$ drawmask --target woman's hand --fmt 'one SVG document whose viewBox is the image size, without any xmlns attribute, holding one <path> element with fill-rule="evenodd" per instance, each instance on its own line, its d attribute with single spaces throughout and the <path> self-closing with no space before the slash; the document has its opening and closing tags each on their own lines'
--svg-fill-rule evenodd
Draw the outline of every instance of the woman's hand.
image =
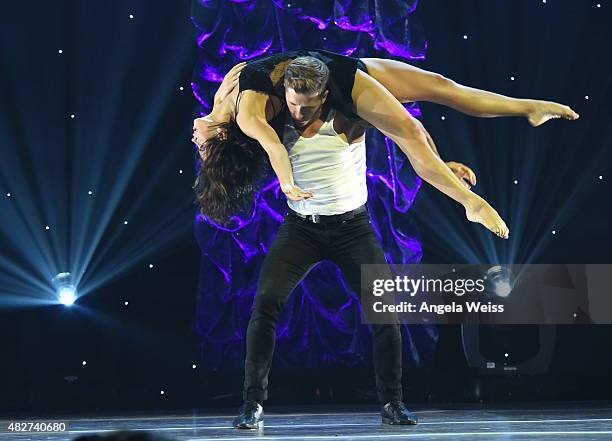
<svg viewBox="0 0 612 441">
<path fill-rule="evenodd" d="M 295 201 L 303 200 L 304 199 L 308 199 L 314 195 L 310 192 L 305 191 L 295 185 L 287 184 L 280 189 L 284 192 L 288 199 Z"/>
<path fill-rule="evenodd" d="M 230 69 L 224 78 L 219 88 L 215 94 L 214 99 L 215 104 L 223 102 L 231 93 L 238 83 L 241 70 L 246 66 L 246 62 L 241 62 Z"/>
<path fill-rule="evenodd" d="M 467 166 L 463 164 L 458 162 L 449 161 L 445 163 L 449 168 L 457 177 L 467 189 L 469 189 L 476 184 L 476 176 L 472 169 Z"/>
</svg>

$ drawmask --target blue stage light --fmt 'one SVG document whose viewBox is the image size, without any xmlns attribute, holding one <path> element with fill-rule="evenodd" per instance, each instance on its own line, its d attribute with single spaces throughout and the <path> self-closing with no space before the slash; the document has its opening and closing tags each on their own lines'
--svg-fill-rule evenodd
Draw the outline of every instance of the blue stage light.
<svg viewBox="0 0 612 441">
<path fill-rule="evenodd" d="M 72 275 L 68 272 L 64 272 L 56 275 L 52 280 L 52 282 L 55 288 L 57 293 L 57 297 L 60 303 L 66 306 L 70 306 L 76 301 L 77 297 L 77 291 L 72 280 Z"/>
<path fill-rule="evenodd" d="M 513 289 L 512 276 L 512 272 L 509 268 L 496 265 L 488 269 L 486 273 L 486 278 L 489 284 L 490 290 L 496 295 L 500 297 L 508 297 Z"/>
</svg>

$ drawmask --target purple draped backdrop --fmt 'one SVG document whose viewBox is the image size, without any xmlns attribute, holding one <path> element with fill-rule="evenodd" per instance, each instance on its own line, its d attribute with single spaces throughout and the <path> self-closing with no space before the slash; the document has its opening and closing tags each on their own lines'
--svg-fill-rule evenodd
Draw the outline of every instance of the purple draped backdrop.
<svg viewBox="0 0 612 441">
<path fill-rule="evenodd" d="M 427 45 L 423 33 L 414 17 L 418 0 L 312 0 L 308 1 L 250 0 L 241 1 L 193 0 L 192 19 L 198 33 L 199 59 L 194 71 L 192 89 L 200 104 L 196 112 L 202 116 L 209 110 L 212 97 L 225 73 L 237 62 L 287 50 L 320 48 L 351 56 L 408 59 L 424 59 Z M 230 228 L 219 228 L 197 215 L 195 223 L 195 235 L 202 252 L 198 292 L 197 325 L 205 365 L 212 370 L 243 366 L 245 335 L 261 264 L 286 210 L 286 201 L 275 178 L 260 189 L 252 213 L 236 218 Z M 278 325 L 274 365 L 283 367 L 371 366 L 371 327 L 361 324 L 358 294 L 352 291 L 335 264 L 325 260 L 314 268 L 288 299 Z M 421 244 L 410 210 L 421 183 L 403 153 L 379 132 L 370 129 L 367 136 L 367 150 L 369 207 L 375 229 L 390 263 L 419 263 L 422 256 Z M 438 336 L 436 328 L 429 326 L 402 326 L 404 366 L 419 366 L 431 362 Z M 415 116 L 421 115 L 416 104 L 406 107 Z"/>
</svg>

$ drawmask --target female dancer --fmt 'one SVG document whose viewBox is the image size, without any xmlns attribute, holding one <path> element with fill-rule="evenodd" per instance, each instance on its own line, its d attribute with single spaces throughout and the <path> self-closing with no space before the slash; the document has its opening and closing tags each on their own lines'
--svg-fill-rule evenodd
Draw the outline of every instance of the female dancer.
<svg viewBox="0 0 612 441">
<path fill-rule="evenodd" d="M 428 101 L 445 105 L 470 115 L 482 117 L 526 116 L 532 126 L 537 126 L 553 118 L 578 119 L 578 114 L 568 107 L 553 102 L 513 98 L 460 85 L 445 77 L 398 61 L 374 58 L 350 58 L 322 50 L 279 53 L 236 66 L 229 72 L 216 95 L 213 109 L 210 114 L 194 121 L 194 142 L 199 146 L 203 160 L 199 176 L 194 187 L 204 213 L 213 220 L 225 223 L 231 208 L 237 206 L 236 202 L 252 198 L 254 179 L 260 172 L 265 159 L 261 154 L 262 150 L 253 148 L 254 139 L 263 147 L 278 178 L 283 191 L 289 199 L 296 200 L 312 197 L 311 193 L 294 185 L 290 162 L 285 148 L 269 123 L 285 104 L 296 122 L 305 127 L 319 116 L 308 113 L 311 108 L 321 108 L 320 103 L 329 98 L 328 104 L 350 115 L 357 116 L 371 124 L 395 142 L 408 157 L 416 173 L 426 181 L 464 206 L 468 220 L 480 223 L 500 237 L 508 238 L 508 228 L 497 212 L 482 198 L 465 187 L 444 162 L 429 148 L 426 135 L 418 123 L 401 104 L 414 101 Z M 304 57 L 313 57 L 323 61 L 329 72 L 320 72 L 321 92 L 314 94 L 283 87 L 285 75 L 289 71 L 313 73 Z"/>
</svg>

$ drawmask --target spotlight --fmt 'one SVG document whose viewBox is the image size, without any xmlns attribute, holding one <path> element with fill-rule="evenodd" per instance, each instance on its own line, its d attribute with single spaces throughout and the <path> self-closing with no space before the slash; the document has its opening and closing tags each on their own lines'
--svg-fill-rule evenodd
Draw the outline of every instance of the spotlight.
<svg viewBox="0 0 612 441">
<path fill-rule="evenodd" d="M 497 265 L 492 267 L 487 270 L 485 277 L 489 285 L 489 290 L 497 296 L 505 298 L 510 294 L 513 288 L 512 277 L 512 271 L 508 268 Z"/>
<path fill-rule="evenodd" d="M 76 301 L 77 297 L 77 292 L 76 288 L 73 283 L 71 273 L 67 272 L 63 272 L 56 275 L 52 280 L 52 282 L 56 290 L 57 295 L 59 302 L 66 306 L 70 306 Z"/>
</svg>

